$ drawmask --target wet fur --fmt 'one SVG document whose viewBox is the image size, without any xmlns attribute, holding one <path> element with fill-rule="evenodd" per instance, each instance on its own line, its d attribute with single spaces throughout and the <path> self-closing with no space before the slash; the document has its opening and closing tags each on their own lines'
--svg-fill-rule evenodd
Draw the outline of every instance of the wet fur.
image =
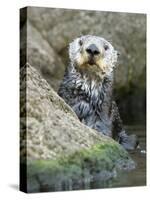
<svg viewBox="0 0 150 200">
<path fill-rule="evenodd" d="M 76 39 L 70 46 L 69 52 L 71 61 L 65 72 L 64 78 L 60 86 L 58 93 L 73 109 L 77 115 L 80 121 L 86 125 L 106 135 L 114 138 L 126 148 L 129 149 L 135 148 L 136 144 L 136 141 L 128 141 L 130 140 L 123 127 L 122 120 L 121 120 L 117 106 L 113 98 L 113 68 L 115 67 L 115 63 L 117 59 L 116 52 L 111 45 L 110 55 L 108 55 L 106 66 L 103 69 L 96 65 L 95 66 L 91 66 L 86 63 L 88 59 L 81 59 L 82 55 L 81 51 L 77 58 L 75 52 L 79 52 L 73 48 L 77 48 L 78 39 Z M 90 41 L 95 36 L 87 36 Z"/>
</svg>

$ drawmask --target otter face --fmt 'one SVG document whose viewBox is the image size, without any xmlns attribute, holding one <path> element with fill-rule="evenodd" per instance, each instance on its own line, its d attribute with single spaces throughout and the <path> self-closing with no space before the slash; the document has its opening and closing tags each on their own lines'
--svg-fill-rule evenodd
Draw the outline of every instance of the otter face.
<svg viewBox="0 0 150 200">
<path fill-rule="evenodd" d="M 87 71 L 90 73 L 95 73 L 101 75 L 109 75 L 113 70 L 117 61 L 117 51 L 115 51 L 112 45 L 107 41 L 103 38 L 96 36 L 86 35 L 76 39 L 70 44 L 69 50 L 69 54 L 71 62 L 73 63 L 78 70 L 82 70 Z"/>
</svg>

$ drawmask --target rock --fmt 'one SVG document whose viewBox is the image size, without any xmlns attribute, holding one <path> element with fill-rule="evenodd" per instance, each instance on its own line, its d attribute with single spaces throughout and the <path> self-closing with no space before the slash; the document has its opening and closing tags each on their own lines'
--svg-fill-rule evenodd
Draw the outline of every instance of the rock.
<svg viewBox="0 0 150 200">
<path fill-rule="evenodd" d="M 56 160 L 36 160 L 28 163 L 27 184 L 27 192 L 37 192 L 60 191 L 66 190 L 87 189 L 93 189 L 98 188 L 111 187 L 110 180 L 114 180 L 117 176 L 119 170 L 120 171 L 125 170 L 124 174 L 127 174 L 129 170 L 134 169 L 135 163 L 131 160 L 126 152 L 121 150 L 119 145 L 115 145 L 111 142 L 109 143 L 102 143 L 95 145 L 91 148 L 87 149 L 83 149 L 72 154 L 66 157 L 62 157 Z"/>
<path fill-rule="evenodd" d="M 26 61 L 37 68 L 41 75 L 47 80 L 49 84 L 51 84 L 53 88 L 57 89 L 60 83 L 65 67 L 61 59 L 54 50 L 36 29 L 34 26 L 33 27 L 29 21 L 24 25 L 21 30 L 21 38 L 22 36 L 21 45 L 21 66 L 23 66 L 26 62 Z M 26 34 L 24 34 L 26 30 L 27 29 L 27 38 L 25 38 Z M 22 59 L 25 57 L 24 53 L 25 55 L 26 53 L 26 59 Z"/>
<path fill-rule="evenodd" d="M 135 163 L 131 159 L 128 153 L 116 142 L 112 139 L 107 137 L 102 134 L 95 131 L 80 123 L 76 115 L 73 111 L 57 94 L 46 81 L 41 76 L 36 69 L 28 64 L 21 67 L 20 76 L 21 80 L 20 85 L 20 132 L 21 138 L 20 142 L 21 156 L 21 167 L 27 164 L 27 192 L 32 192 L 47 191 L 77 189 L 77 184 L 81 189 L 84 182 L 85 190 L 90 181 L 98 177 L 102 185 L 111 178 L 116 176 L 117 169 L 132 169 L 135 167 Z"/>
<path fill-rule="evenodd" d="M 27 64 L 21 68 L 21 113 L 21 120 L 25 125 L 24 119 L 26 116 L 27 127 L 26 125 L 27 131 L 27 156 L 28 160 L 37 159 L 54 159 L 62 154 L 66 154 L 74 152 L 80 148 L 88 148 L 99 141 L 103 138 L 103 134 L 98 134 L 93 130 L 80 123 L 76 115 L 73 111 L 56 93 L 50 86 L 47 81 L 42 78 L 34 68 Z M 25 85 L 26 83 L 26 96 L 24 93 Z M 26 108 L 24 104 L 25 99 L 26 97 Z M 23 131 L 22 137 L 24 137 L 25 132 Z M 25 141 L 22 140 L 22 143 L 25 144 Z M 25 127 L 23 124 L 21 127 Z"/>
</svg>

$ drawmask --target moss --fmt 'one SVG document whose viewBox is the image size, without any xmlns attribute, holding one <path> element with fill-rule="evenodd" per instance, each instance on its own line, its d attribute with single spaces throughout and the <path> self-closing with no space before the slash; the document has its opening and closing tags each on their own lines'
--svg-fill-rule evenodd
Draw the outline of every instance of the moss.
<svg viewBox="0 0 150 200">
<path fill-rule="evenodd" d="M 114 176 L 114 172 L 118 169 L 134 167 L 132 166 L 134 165 L 127 152 L 118 144 L 112 141 L 108 142 L 104 142 L 99 144 L 94 145 L 91 149 L 83 149 L 74 153 L 74 154 L 68 156 L 64 156 L 56 160 L 37 160 L 28 162 L 27 172 L 28 182 L 28 191 L 31 192 L 63 190 L 78 189 L 82 189 L 86 188 L 90 181 L 98 177 L 103 185 L 105 181 L 106 181 Z M 39 187 L 35 188 L 32 184 L 36 180 Z"/>
</svg>

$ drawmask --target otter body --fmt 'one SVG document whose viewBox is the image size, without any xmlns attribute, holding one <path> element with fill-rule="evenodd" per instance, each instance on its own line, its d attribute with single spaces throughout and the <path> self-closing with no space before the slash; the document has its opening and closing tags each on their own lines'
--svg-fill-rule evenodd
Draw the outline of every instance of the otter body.
<svg viewBox="0 0 150 200">
<path fill-rule="evenodd" d="M 86 125 L 106 135 L 115 139 L 120 143 L 127 149 L 132 149 L 136 148 L 137 144 L 137 139 L 135 135 L 128 136 L 125 131 L 119 113 L 117 106 L 113 98 L 113 69 L 115 68 L 117 60 L 117 52 L 109 42 L 104 39 L 100 37 L 88 35 L 75 39 L 70 45 L 69 51 L 70 61 L 71 61 L 65 72 L 64 78 L 60 86 L 58 93 L 73 109 L 77 115 L 80 121 Z"/>
</svg>

